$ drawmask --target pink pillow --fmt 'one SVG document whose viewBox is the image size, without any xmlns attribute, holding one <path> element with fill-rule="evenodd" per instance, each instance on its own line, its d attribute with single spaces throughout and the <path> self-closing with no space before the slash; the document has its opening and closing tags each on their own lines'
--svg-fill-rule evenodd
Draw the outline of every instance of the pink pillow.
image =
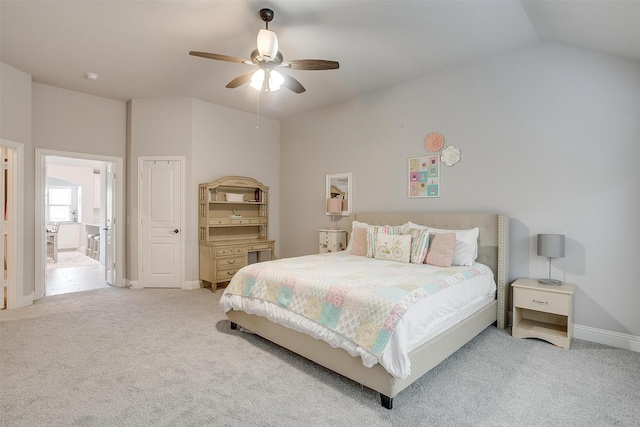
<svg viewBox="0 0 640 427">
<path fill-rule="evenodd" d="M 352 246 L 349 253 L 353 255 L 366 256 L 367 252 L 367 228 L 361 227 L 355 227 L 352 231 Z"/>
<path fill-rule="evenodd" d="M 427 252 L 425 263 L 428 264 L 441 267 L 450 267 L 452 262 L 456 241 L 456 237 L 455 233 L 444 233 L 442 234 L 433 234 L 431 238 L 431 243 Z"/>
</svg>

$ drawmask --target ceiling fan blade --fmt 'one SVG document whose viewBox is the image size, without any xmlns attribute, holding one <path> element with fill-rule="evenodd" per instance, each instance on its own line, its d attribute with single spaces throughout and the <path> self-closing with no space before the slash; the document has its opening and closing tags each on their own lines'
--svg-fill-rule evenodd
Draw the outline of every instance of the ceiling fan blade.
<svg viewBox="0 0 640 427">
<path fill-rule="evenodd" d="M 312 59 L 302 59 L 296 60 L 287 61 L 280 66 L 296 70 L 322 70 L 339 69 L 339 62 L 335 61 L 328 60 Z"/>
<path fill-rule="evenodd" d="M 250 65 L 254 64 L 250 61 L 230 56 L 212 53 L 194 51 L 190 51 L 189 54 L 193 56 L 197 56 L 210 59 L 225 61 L 227 62 L 242 63 Z"/>
<path fill-rule="evenodd" d="M 235 88 L 240 86 L 250 81 L 252 76 L 255 72 L 256 71 L 252 71 L 245 73 L 237 77 L 231 81 L 225 86 L 228 88 Z"/>
<path fill-rule="evenodd" d="M 281 73 L 284 79 L 283 86 L 298 94 L 301 93 L 305 92 L 305 88 L 294 78 L 290 76 Z"/>
</svg>

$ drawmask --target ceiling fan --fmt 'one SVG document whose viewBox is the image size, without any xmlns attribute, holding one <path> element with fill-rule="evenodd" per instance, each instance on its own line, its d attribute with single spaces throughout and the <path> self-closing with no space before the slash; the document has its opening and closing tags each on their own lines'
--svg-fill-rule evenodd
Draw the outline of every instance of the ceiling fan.
<svg viewBox="0 0 640 427">
<path fill-rule="evenodd" d="M 280 73 L 277 69 L 289 68 L 295 70 L 330 70 L 339 68 L 339 63 L 335 61 L 314 59 L 302 59 L 283 62 L 283 55 L 278 49 L 278 40 L 275 32 L 268 29 L 269 22 L 274 18 L 274 12 L 270 9 L 260 9 L 259 16 L 266 25 L 266 29 L 260 29 L 257 38 L 257 48 L 251 52 L 250 60 L 247 60 L 220 54 L 194 51 L 190 51 L 189 55 L 230 62 L 241 63 L 251 65 L 256 65 L 259 69 L 242 74 L 229 82 L 225 87 L 230 88 L 235 88 L 250 82 L 251 87 L 262 92 L 271 92 L 279 89 L 283 86 L 296 93 L 303 93 L 306 89 L 293 77 Z"/>
</svg>

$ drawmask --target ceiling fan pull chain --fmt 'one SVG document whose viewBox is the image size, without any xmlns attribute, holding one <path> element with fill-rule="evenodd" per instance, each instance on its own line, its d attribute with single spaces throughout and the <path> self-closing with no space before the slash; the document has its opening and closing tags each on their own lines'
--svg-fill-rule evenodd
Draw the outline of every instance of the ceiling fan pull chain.
<svg viewBox="0 0 640 427">
<path fill-rule="evenodd" d="M 256 124 L 256 128 L 259 132 L 260 129 L 259 127 L 260 109 L 260 91 L 258 91 L 257 94 L 257 111 Z"/>
</svg>

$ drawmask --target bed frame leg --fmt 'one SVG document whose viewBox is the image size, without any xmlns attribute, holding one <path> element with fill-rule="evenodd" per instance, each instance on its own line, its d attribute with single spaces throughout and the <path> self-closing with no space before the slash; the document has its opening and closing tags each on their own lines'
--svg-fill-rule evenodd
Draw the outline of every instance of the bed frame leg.
<svg viewBox="0 0 640 427">
<path fill-rule="evenodd" d="M 385 408 L 391 410 L 393 406 L 393 398 L 391 398 L 382 394 L 380 394 L 381 401 L 381 405 Z"/>
<path fill-rule="evenodd" d="M 230 322 L 230 329 L 235 330 L 237 329 L 237 324 L 233 322 Z"/>
</svg>

